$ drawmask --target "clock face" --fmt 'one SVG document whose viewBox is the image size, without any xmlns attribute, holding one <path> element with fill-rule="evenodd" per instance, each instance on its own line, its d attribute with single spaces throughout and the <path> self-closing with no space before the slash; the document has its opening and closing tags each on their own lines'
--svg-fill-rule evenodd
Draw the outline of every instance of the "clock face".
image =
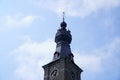
<svg viewBox="0 0 120 80">
<path fill-rule="evenodd" d="M 50 75 L 52 80 L 53 79 L 58 75 L 58 70 L 56 69 L 52 71 Z"/>
</svg>

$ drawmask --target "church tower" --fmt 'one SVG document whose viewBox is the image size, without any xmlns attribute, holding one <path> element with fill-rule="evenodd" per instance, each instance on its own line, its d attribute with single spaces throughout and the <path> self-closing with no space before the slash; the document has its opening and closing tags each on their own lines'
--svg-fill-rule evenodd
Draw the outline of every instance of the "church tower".
<svg viewBox="0 0 120 80">
<path fill-rule="evenodd" d="M 49 63 L 43 66 L 44 70 L 44 80 L 81 80 L 81 75 L 82 69 L 78 67 L 75 63 L 73 58 L 74 56 L 72 52 L 71 51 L 70 44 L 72 40 L 72 36 L 70 32 L 71 31 L 66 29 L 67 25 L 65 21 L 64 20 L 64 13 L 63 15 L 63 20 L 60 25 L 61 28 L 57 30 L 57 32 L 55 36 L 56 48 L 56 50 L 53 56 L 53 58 L 52 62 Z"/>
</svg>

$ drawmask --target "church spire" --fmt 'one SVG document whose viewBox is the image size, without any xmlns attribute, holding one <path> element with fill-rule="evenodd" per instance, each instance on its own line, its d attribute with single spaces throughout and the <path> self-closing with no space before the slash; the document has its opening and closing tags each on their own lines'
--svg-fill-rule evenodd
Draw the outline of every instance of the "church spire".
<svg viewBox="0 0 120 80">
<path fill-rule="evenodd" d="M 72 61 L 73 59 L 73 55 L 71 51 L 70 44 L 72 40 L 72 36 L 70 32 L 71 31 L 66 29 L 67 25 L 67 24 L 64 20 L 64 11 L 63 13 L 63 20 L 60 25 L 61 27 L 62 28 L 58 29 L 55 37 L 55 41 L 57 45 L 56 46 L 56 50 L 54 54 L 53 60 L 55 60 L 60 58 L 69 57 Z"/>
<path fill-rule="evenodd" d="M 65 21 L 65 17 L 64 19 L 65 15 L 65 13 L 63 11 L 63 22 L 61 22 L 60 26 L 62 27 L 60 28 L 66 29 L 67 25 Z"/>
<path fill-rule="evenodd" d="M 63 11 L 63 21 L 64 23 L 65 14 Z"/>
<path fill-rule="evenodd" d="M 57 32 L 55 36 L 56 48 L 53 58 L 53 61 L 43 66 L 44 70 L 44 80 L 81 80 L 81 75 L 82 69 L 77 66 L 74 62 L 73 57 L 74 57 L 71 51 L 70 44 L 72 40 L 72 36 L 70 32 L 70 30 L 66 29 L 67 25 L 65 21 L 64 20 L 64 13 L 63 16 L 63 22 L 62 20 L 60 27 L 61 25 L 61 28 L 57 30 Z"/>
</svg>

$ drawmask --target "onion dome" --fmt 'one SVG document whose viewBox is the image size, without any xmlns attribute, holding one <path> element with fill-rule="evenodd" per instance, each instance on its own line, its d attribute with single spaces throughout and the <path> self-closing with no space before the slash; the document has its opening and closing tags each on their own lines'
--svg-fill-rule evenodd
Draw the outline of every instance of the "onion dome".
<svg viewBox="0 0 120 80">
<path fill-rule="evenodd" d="M 62 21 L 60 25 L 61 27 L 61 28 L 65 29 L 67 26 L 66 22 L 63 20 L 63 23 Z"/>
</svg>

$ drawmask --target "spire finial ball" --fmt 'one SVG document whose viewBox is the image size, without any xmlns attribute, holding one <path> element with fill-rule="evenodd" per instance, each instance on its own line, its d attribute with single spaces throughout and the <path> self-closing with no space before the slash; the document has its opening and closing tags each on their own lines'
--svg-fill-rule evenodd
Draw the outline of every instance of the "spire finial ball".
<svg viewBox="0 0 120 80">
<path fill-rule="evenodd" d="M 62 28 L 66 28 L 67 26 L 66 22 L 64 21 L 65 19 L 64 20 L 65 14 L 63 11 L 63 23 L 62 21 L 60 25 Z"/>
</svg>

